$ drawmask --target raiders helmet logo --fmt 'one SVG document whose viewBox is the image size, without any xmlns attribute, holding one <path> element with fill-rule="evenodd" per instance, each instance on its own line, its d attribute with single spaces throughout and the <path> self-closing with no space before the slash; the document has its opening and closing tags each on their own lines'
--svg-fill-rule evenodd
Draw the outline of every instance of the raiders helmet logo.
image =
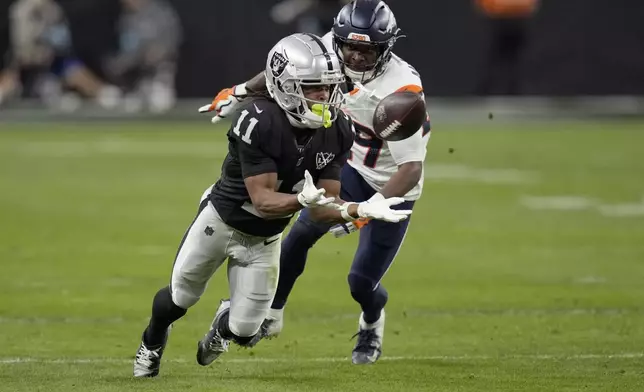
<svg viewBox="0 0 644 392">
<path fill-rule="evenodd" d="M 275 52 L 271 59 L 270 66 L 274 77 L 279 77 L 284 71 L 288 62 L 288 61 L 280 52 Z"/>
</svg>

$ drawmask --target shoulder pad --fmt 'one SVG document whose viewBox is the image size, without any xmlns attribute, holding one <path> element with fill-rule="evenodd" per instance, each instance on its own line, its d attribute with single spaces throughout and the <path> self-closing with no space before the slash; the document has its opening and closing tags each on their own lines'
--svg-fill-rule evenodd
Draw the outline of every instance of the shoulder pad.
<svg viewBox="0 0 644 392">
<path fill-rule="evenodd" d="M 411 91 L 419 93 L 423 93 L 423 88 L 420 76 L 416 69 L 399 57 L 394 55 L 388 65 L 386 72 L 372 82 L 373 86 L 372 88 L 378 91 L 378 95 L 383 97 L 395 92 L 404 91 Z"/>
</svg>

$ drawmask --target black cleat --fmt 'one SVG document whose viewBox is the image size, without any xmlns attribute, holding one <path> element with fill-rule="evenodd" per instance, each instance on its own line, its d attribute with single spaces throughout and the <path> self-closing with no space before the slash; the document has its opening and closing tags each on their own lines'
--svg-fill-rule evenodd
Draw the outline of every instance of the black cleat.
<svg viewBox="0 0 644 392">
<path fill-rule="evenodd" d="M 357 336 L 357 342 L 352 353 L 352 364 L 368 364 L 375 363 L 380 357 L 382 353 L 382 344 L 384 332 L 385 318 L 384 311 L 383 309 L 380 319 L 371 325 L 368 325 L 364 322 L 363 315 L 360 316 L 359 325 L 359 332 L 353 337 Z"/>
</svg>

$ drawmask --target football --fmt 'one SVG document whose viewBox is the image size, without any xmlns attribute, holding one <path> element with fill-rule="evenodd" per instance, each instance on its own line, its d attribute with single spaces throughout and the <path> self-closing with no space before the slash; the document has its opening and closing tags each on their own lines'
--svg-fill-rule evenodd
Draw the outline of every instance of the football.
<svg viewBox="0 0 644 392">
<path fill-rule="evenodd" d="M 411 136 L 419 130 L 426 118 L 426 105 L 421 95 L 417 93 L 409 91 L 393 92 L 381 100 L 376 107 L 373 117 L 373 127 L 377 137 L 387 141 L 396 141 L 403 140 Z"/>
</svg>

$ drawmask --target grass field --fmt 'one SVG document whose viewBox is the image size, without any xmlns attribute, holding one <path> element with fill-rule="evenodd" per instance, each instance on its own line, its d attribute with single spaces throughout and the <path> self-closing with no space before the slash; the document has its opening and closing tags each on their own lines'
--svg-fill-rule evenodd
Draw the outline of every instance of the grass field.
<svg viewBox="0 0 644 392">
<path fill-rule="evenodd" d="M 174 328 L 158 379 L 133 380 L 132 362 L 156 290 L 167 283 L 176 246 L 193 217 L 202 191 L 217 179 L 226 144 L 222 129 L 192 123 L 152 124 L 0 125 L 0 391 L 480 391 L 644 391 L 644 124 L 635 122 L 498 124 L 492 121 L 470 126 L 436 124 L 429 150 L 425 193 L 414 212 L 406 243 L 384 282 L 390 293 L 383 359 L 374 366 L 354 367 L 348 359 L 354 342 L 349 340 L 357 328 L 358 308 L 349 295 L 346 278 L 356 238 L 324 238 L 311 252 L 309 263 L 287 306 L 285 330 L 279 339 L 263 342 L 253 350 L 232 350 L 209 368 L 198 367 L 194 359 L 196 343 L 207 329 L 220 298 L 228 296 L 224 270 L 218 272 L 204 298 Z"/>
</svg>

